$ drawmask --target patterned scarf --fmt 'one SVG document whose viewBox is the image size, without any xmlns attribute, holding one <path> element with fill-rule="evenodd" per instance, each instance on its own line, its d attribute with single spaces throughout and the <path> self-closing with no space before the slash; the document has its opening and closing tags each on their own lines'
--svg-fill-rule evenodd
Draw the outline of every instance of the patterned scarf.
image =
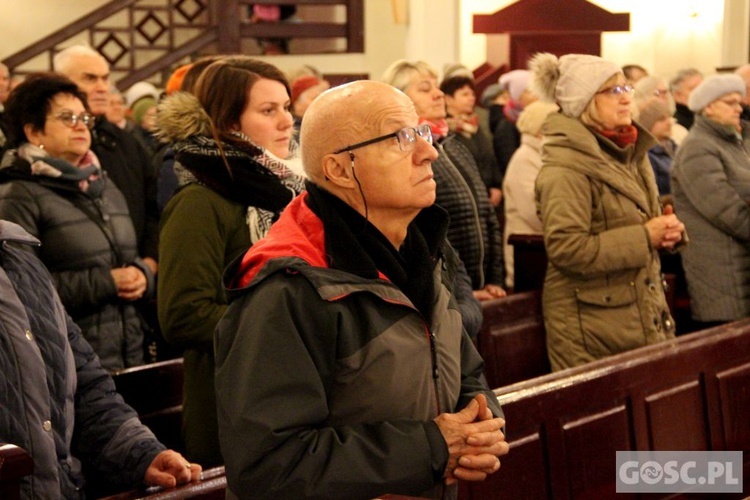
<svg viewBox="0 0 750 500">
<path fill-rule="evenodd" d="M 426 123 L 430 126 L 434 141 L 436 142 L 441 139 L 448 135 L 449 129 L 448 122 L 444 119 L 440 119 L 436 121 L 432 120 L 428 120 L 423 118 L 419 118 L 419 126 Z"/>
<path fill-rule="evenodd" d="M 104 185 L 98 159 L 92 151 L 88 150 L 78 163 L 74 165 L 60 158 L 54 158 L 46 151 L 37 146 L 30 143 L 24 143 L 17 149 L 17 156 L 30 163 L 30 172 L 32 176 L 43 176 L 67 181 L 77 186 L 79 191 L 94 199 L 99 198 L 103 191 Z"/>
<path fill-rule="evenodd" d="M 263 148 L 257 146 L 246 136 L 240 132 L 232 132 L 233 136 L 241 140 L 235 144 L 223 143 L 221 150 L 213 138 L 201 136 L 193 136 L 187 140 L 173 144 L 176 157 L 175 170 L 181 186 L 191 183 L 204 185 L 226 198 L 248 207 L 246 219 L 252 244 L 264 237 L 280 213 L 295 196 L 304 190 L 304 178 L 294 173 L 286 162 Z M 298 147 L 295 142 L 290 147 L 290 157 L 296 156 Z"/>
<path fill-rule="evenodd" d="M 446 118 L 450 130 L 469 139 L 479 130 L 479 123 L 478 116 L 474 113 Z"/>
<path fill-rule="evenodd" d="M 524 108 L 520 102 L 510 99 L 503 109 L 503 113 L 510 122 L 515 124 Z"/>
</svg>

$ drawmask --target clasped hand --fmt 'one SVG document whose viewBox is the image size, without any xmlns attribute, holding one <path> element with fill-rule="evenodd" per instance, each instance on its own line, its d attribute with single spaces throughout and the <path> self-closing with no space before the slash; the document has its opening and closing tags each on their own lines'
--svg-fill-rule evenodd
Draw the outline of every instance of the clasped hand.
<svg viewBox="0 0 750 500">
<path fill-rule="evenodd" d="M 148 283 L 146 277 L 141 270 L 134 266 L 128 266 L 120 268 L 114 268 L 110 271 L 117 289 L 117 294 L 119 298 L 128 301 L 133 301 L 142 297 L 146 291 Z"/>
<path fill-rule="evenodd" d="M 663 215 L 652 218 L 645 224 L 652 246 L 657 249 L 672 249 L 677 243 L 681 241 L 685 226 L 676 216 L 671 205 L 666 205 Z"/>
<path fill-rule="evenodd" d="M 449 458 L 445 473 L 446 484 L 454 484 L 458 479 L 470 481 L 482 481 L 490 474 L 496 472 L 500 467 L 499 457 L 508 453 L 509 446 L 501 429 L 505 424 L 504 419 L 493 417 L 491 410 L 487 406 L 487 400 L 483 394 L 479 394 L 461 412 L 450 414 L 446 413 L 438 416 L 435 420 L 448 446 Z"/>
</svg>

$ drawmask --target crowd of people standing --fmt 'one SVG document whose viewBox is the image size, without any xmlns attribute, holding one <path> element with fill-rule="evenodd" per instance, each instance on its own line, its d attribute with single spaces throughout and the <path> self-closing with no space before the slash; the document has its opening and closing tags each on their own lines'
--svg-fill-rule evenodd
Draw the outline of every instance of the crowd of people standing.
<svg viewBox="0 0 750 500">
<path fill-rule="evenodd" d="M 0 314 L 13 319 L 7 335 L 39 330 L 40 350 L 15 367 L 38 376 L 63 370 L 71 380 L 39 397 L 53 418 L 44 421 L 60 435 L 44 447 L 46 479 L 31 477 L 25 493 L 85 490 L 84 471 L 103 471 L 120 487 L 145 482 L 166 486 L 194 479 L 201 466 L 226 465 L 229 489 L 239 496 L 263 485 L 260 496 L 374 496 L 381 493 L 452 494 L 456 480 L 481 480 L 498 469 L 506 448 L 502 410 L 485 382 L 474 340 L 482 320 L 480 303 L 512 294 L 514 261 L 507 237 L 515 232 L 542 234 L 549 262 L 542 295 L 548 354 L 555 371 L 675 337 L 677 327 L 666 302 L 663 261 L 684 272 L 695 322 L 703 327 L 743 318 L 750 314 L 750 162 L 748 136 L 750 69 L 705 77 L 695 69 L 682 70 L 670 81 L 633 64 L 624 68 L 596 56 L 537 54 L 526 67 L 505 73 L 478 101 L 474 76 L 458 64 L 443 75 L 424 61 L 395 61 L 377 81 L 360 81 L 331 89 L 321 74 L 307 72 L 291 80 L 273 65 L 245 56 L 212 56 L 177 68 L 163 92 L 143 81 L 122 94 L 111 86 L 107 61 L 90 47 L 73 46 L 55 55 L 53 72 L 30 75 L 10 93 L 2 91 L 0 183 L 0 287 L 15 290 L 12 301 L 0 301 Z M 163 447 L 112 394 L 108 373 L 176 355 L 184 357 L 184 457 Z M 25 302 L 30 292 L 14 281 L 19 268 L 32 270 L 42 287 L 46 313 Z M 39 437 L 11 421 L 0 425 L 0 439 L 27 444 Z M 117 415 L 110 425 L 91 420 L 83 406 L 92 400 Z M 413 450 L 405 464 L 382 459 L 402 450 Z M 92 434 L 69 434 L 75 422 L 86 420 Z M 116 447 L 97 454 L 89 448 L 103 442 Z M 130 464 L 127 474 L 114 470 L 111 461 Z M 400 377 L 413 378 L 413 387 L 403 388 Z M 19 391 L 27 390 L 25 377 L 16 378 Z M 24 413 L 23 400 L 8 401 Z"/>
</svg>

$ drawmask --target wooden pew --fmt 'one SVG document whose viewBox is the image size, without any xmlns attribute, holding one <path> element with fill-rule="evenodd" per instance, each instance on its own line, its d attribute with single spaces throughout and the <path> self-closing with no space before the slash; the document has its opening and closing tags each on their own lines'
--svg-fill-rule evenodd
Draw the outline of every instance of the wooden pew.
<svg viewBox="0 0 750 500">
<path fill-rule="evenodd" d="M 508 238 L 508 243 L 512 246 L 514 255 L 514 292 L 521 292 L 533 290 L 541 290 L 543 286 L 547 264 L 547 256 L 542 235 L 532 234 L 511 234 Z"/>
<path fill-rule="evenodd" d="M 619 450 L 711 450 L 744 451 L 744 492 L 750 492 L 750 346 L 750 318 L 738 322 L 682 336 L 667 342 L 634 350 L 586 365 L 548 375 L 494 390 L 506 414 L 510 454 L 503 460 L 501 470 L 483 483 L 461 484 L 461 500 L 608 498 L 615 497 L 615 452 Z"/>
<path fill-rule="evenodd" d="M 25 450 L 12 444 L 0 443 L 0 498 L 8 500 L 18 500 L 20 497 L 20 488 L 22 479 L 27 476 L 33 473 L 33 461 Z"/>
<path fill-rule="evenodd" d="M 478 345 L 479 351 L 485 361 L 485 375 L 491 387 L 501 387 L 546 374 L 551 372 L 547 355 L 544 325 L 541 304 L 541 292 L 538 290 L 521 293 L 511 294 L 503 298 L 482 302 L 484 320 L 478 336 Z"/>
<path fill-rule="evenodd" d="M 182 485 L 172 488 L 161 488 L 157 487 L 137 489 L 103 498 L 102 500 L 134 500 L 144 498 L 148 498 L 154 500 L 167 500 L 190 499 L 213 500 L 224 500 L 226 493 L 226 480 L 224 467 L 218 467 L 204 470 L 201 481 Z"/>
<path fill-rule="evenodd" d="M 118 391 L 127 403 L 136 410 L 142 422 L 150 428 L 159 440 L 169 448 L 182 452 L 184 449 L 182 437 L 182 418 L 183 384 L 184 378 L 182 358 L 174 359 L 122 370 L 113 374 L 113 378 Z"/>
</svg>

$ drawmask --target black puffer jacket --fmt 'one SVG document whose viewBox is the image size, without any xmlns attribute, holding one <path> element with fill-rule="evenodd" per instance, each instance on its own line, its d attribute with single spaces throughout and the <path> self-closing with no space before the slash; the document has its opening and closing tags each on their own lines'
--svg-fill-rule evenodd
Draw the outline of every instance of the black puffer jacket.
<svg viewBox="0 0 750 500">
<path fill-rule="evenodd" d="M 93 130 L 91 148 L 100 160 L 103 169 L 107 172 L 126 200 L 138 242 L 139 254 L 146 257 L 158 258 L 159 211 L 156 199 L 158 173 L 149 155 L 133 136 L 109 122 L 103 117 L 99 117 Z"/>
<path fill-rule="evenodd" d="M 30 175 L 29 163 L 17 157 L 11 164 L 6 157 L 0 170 L 0 218 L 17 223 L 42 242 L 38 255 L 52 274 L 63 303 L 100 358 L 103 366 L 111 371 L 144 363 L 143 345 L 144 325 L 133 303 L 120 300 L 110 271 L 114 268 L 137 262 L 143 273 L 149 273 L 147 266 L 141 265 L 138 258 L 136 237 L 125 200 L 116 186 L 105 177 L 105 185 L 101 197 L 93 199 L 78 191 L 77 186 L 55 178 Z M 109 236 L 101 228 L 106 226 Z"/>
</svg>

